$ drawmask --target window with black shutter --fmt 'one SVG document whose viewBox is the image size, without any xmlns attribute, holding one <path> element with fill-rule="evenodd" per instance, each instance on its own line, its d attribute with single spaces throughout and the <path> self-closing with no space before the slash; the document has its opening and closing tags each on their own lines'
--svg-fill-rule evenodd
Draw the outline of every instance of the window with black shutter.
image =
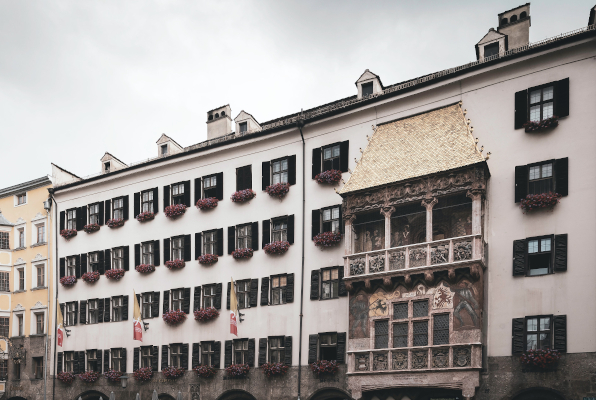
<svg viewBox="0 0 596 400">
<path fill-rule="evenodd" d="M 72 230 L 76 230 L 77 228 L 77 214 L 78 210 L 77 208 L 73 208 L 66 211 L 66 229 Z"/>
<path fill-rule="evenodd" d="M 337 333 L 333 332 L 334 333 L 322 333 L 318 335 L 319 351 L 318 360 L 324 360 L 328 361 L 337 360 Z"/>
<path fill-rule="evenodd" d="M 140 212 L 154 213 L 157 212 L 157 208 L 155 204 L 157 197 L 157 188 L 143 191 L 140 194 Z"/>
<path fill-rule="evenodd" d="M 329 299 L 338 298 L 339 276 L 339 267 L 335 267 L 331 268 L 326 268 L 321 270 L 321 299 Z"/>
<path fill-rule="evenodd" d="M 520 129 L 528 121 L 537 122 L 554 116 L 561 117 L 565 117 L 569 115 L 569 78 L 552 82 L 531 88 L 515 93 L 515 129 Z"/>
<path fill-rule="evenodd" d="M 287 275 L 283 275 L 273 276 L 271 278 L 271 304 L 274 305 L 285 304 L 287 301 L 286 295 L 287 283 Z"/>
<path fill-rule="evenodd" d="M 552 334 L 553 328 L 552 324 L 553 320 L 553 315 L 547 315 L 545 316 L 530 316 L 525 318 L 525 341 L 526 343 L 525 350 L 541 350 L 552 349 L 553 345 L 553 336 Z"/>
<path fill-rule="evenodd" d="M 243 167 L 237 168 L 236 173 L 236 191 L 248 189 L 252 189 L 252 165 L 248 165 Z"/>
<path fill-rule="evenodd" d="M 100 224 L 99 207 L 100 203 L 93 203 L 95 204 L 91 204 L 88 206 L 89 220 L 89 224 Z"/>
<path fill-rule="evenodd" d="M 513 242 L 513 276 L 537 276 L 559 272 L 563 272 L 567 270 L 567 234 L 561 234 L 557 235 L 548 235 L 517 240 Z"/>
<path fill-rule="evenodd" d="M 528 194 L 557 193 L 563 196 L 568 196 L 568 158 L 551 160 L 515 167 L 515 203 L 525 199 Z"/>
<path fill-rule="evenodd" d="M 190 200 L 190 180 L 185 182 L 181 182 L 171 185 L 171 204 L 175 205 L 178 204 L 184 204 L 189 206 Z"/>
<path fill-rule="evenodd" d="M 249 339 L 237 339 L 233 341 L 233 364 L 249 364 Z"/>
<path fill-rule="evenodd" d="M 263 277 L 261 281 L 261 297 L 260 304 L 263 305 L 268 305 L 269 303 L 269 288 L 270 286 L 269 277 Z"/>
<path fill-rule="evenodd" d="M 218 230 L 212 230 L 210 231 L 205 231 L 199 236 L 202 237 L 202 243 L 195 243 L 196 246 L 200 248 L 202 247 L 202 254 L 218 254 L 218 249 L 219 245 L 218 240 Z"/>
<path fill-rule="evenodd" d="M 215 359 L 216 355 L 215 348 L 215 341 L 202 341 L 200 345 L 201 356 L 200 361 L 200 365 L 209 366 L 215 366 Z"/>
<path fill-rule="evenodd" d="M 217 194 L 218 178 L 216 174 L 212 175 L 206 176 L 202 178 L 202 199 L 211 198 L 217 198 Z"/>
<path fill-rule="evenodd" d="M 238 304 L 238 309 L 244 309 L 250 307 L 250 292 L 251 280 L 249 279 L 247 280 L 242 280 L 234 282 L 236 287 L 236 293 Z"/>
</svg>

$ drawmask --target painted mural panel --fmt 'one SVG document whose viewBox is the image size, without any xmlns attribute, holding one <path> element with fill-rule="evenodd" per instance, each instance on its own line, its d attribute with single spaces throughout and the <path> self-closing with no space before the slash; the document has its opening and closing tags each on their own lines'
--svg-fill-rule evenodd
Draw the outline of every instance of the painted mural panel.
<svg viewBox="0 0 596 400">
<path fill-rule="evenodd" d="M 369 314 L 369 302 L 368 295 L 361 291 L 354 296 L 350 296 L 350 304 L 349 302 L 350 312 L 349 319 L 350 333 L 349 337 L 353 339 L 369 338 L 369 328 L 368 324 L 369 320 L 368 316 Z"/>
</svg>

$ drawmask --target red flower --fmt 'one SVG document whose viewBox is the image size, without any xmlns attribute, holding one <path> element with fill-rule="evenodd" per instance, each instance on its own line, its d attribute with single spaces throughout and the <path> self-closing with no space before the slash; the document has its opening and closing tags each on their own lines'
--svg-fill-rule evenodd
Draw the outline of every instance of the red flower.
<svg viewBox="0 0 596 400">
<path fill-rule="evenodd" d="M 520 207 L 524 213 L 532 211 L 536 209 L 543 208 L 549 208 L 551 209 L 558 204 L 562 196 L 556 193 L 548 192 L 549 193 L 535 194 L 528 194 L 525 199 L 522 199 L 520 203 Z"/>
<path fill-rule="evenodd" d="M 86 233 L 92 233 L 97 231 L 100 230 L 100 225 L 96 224 L 88 224 L 84 226 L 83 229 Z"/>
<path fill-rule="evenodd" d="M 342 172 L 338 170 L 335 170 L 331 169 L 333 170 L 324 171 L 319 174 L 318 173 L 315 177 L 316 182 L 320 184 L 335 184 L 341 181 L 342 177 Z"/>
<path fill-rule="evenodd" d="M 218 317 L 219 316 L 219 312 L 213 307 L 209 307 L 207 308 L 203 308 L 194 311 L 194 315 L 195 319 L 196 320 L 200 322 L 204 322 L 212 320 Z"/>
<path fill-rule="evenodd" d="M 168 379 L 176 379 L 182 377 L 184 374 L 184 369 L 170 366 L 163 369 L 162 370 L 163 375 Z"/>
<path fill-rule="evenodd" d="M 218 199 L 214 197 L 210 197 L 210 198 L 201 199 L 197 201 L 196 206 L 198 208 L 202 210 L 206 210 L 215 208 L 218 204 Z"/>
<path fill-rule="evenodd" d="M 265 363 L 267 364 L 263 364 L 260 368 L 264 371 L 263 372 L 267 377 L 278 376 L 282 376 L 286 374 L 288 370 L 288 366 L 282 363 Z"/>
<path fill-rule="evenodd" d="M 554 127 L 558 126 L 558 116 L 552 116 L 552 117 L 539 121 L 535 122 L 531 121 L 526 122 L 523 126 L 525 128 L 525 132 L 529 133 L 531 132 L 535 132 L 550 128 L 554 128 Z"/>
<path fill-rule="evenodd" d="M 214 254 L 205 254 L 198 257 L 198 261 L 200 264 L 207 265 L 212 265 L 218 262 L 218 255 Z"/>
<path fill-rule="evenodd" d="M 185 213 L 187 209 L 187 206 L 183 204 L 175 204 L 177 205 L 173 205 L 166 207 L 164 212 L 167 217 L 171 218 L 175 218 Z"/>
<path fill-rule="evenodd" d="M 265 190 L 270 196 L 279 198 L 280 200 L 284 198 L 289 191 L 290 187 L 290 184 L 286 183 L 279 183 L 269 186 L 267 186 Z"/>
<path fill-rule="evenodd" d="M 99 280 L 100 276 L 99 272 L 97 271 L 91 271 L 93 272 L 88 272 L 82 275 L 82 280 L 88 283 L 93 283 Z"/>
<path fill-rule="evenodd" d="M 106 278 L 110 279 L 119 280 L 124 276 L 125 272 L 123 269 L 111 269 L 106 271 L 105 270 L 105 274 Z"/>
<path fill-rule="evenodd" d="M 72 372 L 60 372 L 57 374 L 57 378 L 61 381 L 66 384 L 71 384 L 75 379 L 75 374 Z"/>
<path fill-rule="evenodd" d="M 313 238 L 315 245 L 321 247 L 329 247 L 333 246 L 337 244 L 341 241 L 341 237 L 342 237 L 341 233 L 328 232 L 320 233 Z"/>
<path fill-rule="evenodd" d="M 116 228 L 120 227 L 124 225 L 124 220 L 122 219 L 109 219 L 106 223 L 107 226 L 111 228 Z"/>
<path fill-rule="evenodd" d="M 225 369 L 228 375 L 229 376 L 236 377 L 240 377 L 248 375 L 249 371 L 250 368 L 248 364 L 233 364 L 231 365 Z"/>
<path fill-rule="evenodd" d="M 108 380 L 112 382 L 119 382 L 121 377 L 123 374 L 122 372 L 113 370 L 112 368 L 104 373 L 104 375 L 106 378 Z"/>
<path fill-rule="evenodd" d="M 185 321 L 187 317 L 187 316 L 183 311 L 179 310 L 173 310 L 165 313 L 163 313 L 162 318 L 167 324 L 172 325 L 177 325 Z"/>
<path fill-rule="evenodd" d="M 524 365 L 529 366 L 533 366 L 541 368 L 546 368 L 552 365 L 556 364 L 561 357 L 561 354 L 556 350 L 547 349 L 545 350 L 539 349 L 537 350 L 530 350 L 525 352 L 520 358 L 520 362 Z"/>
<path fill-rule="evenodd" d="M 137 221 L 141 222 L 145 222 L 154 219 L 155 215 L 153 212 L 143 212 L 136 216 Z"/>
<path fill-rule="evenodd" d="M 290 247 L 290 243 L 286 241 L 274 241 L 264 246 L 264 250 L 266 254 L 273 255 L 279 255 L 283 254 L 288 251 Z"/>
<path fill-rule="evenodd" d="M 64 286 L 73 286 L 75 283 L 76 285 L 77 280 L 76 276 L 66 276 L 61 278 L 60 279 L 60 283 Z"/>
<path fill-rule="evenodd" d="M 99 373 L 94 371 L 88 371 L 78 375 L 81 380 L 87 383 L 92 383 L 98 380 L 99 376 Z"/>
<path fill-rule="evenodd" d="M 153 372 L 151 367 L 145 367 L 137 370 L 133 372 L 133 377 L 138 381 L 150 381 L 153 375 Z"/>
<path fill-rule="evenodd" d="M 77 236 L 77 231 L 74 229 L 64 229 L 60 231 L 60 235 L 67 240 L 68 240 L 73 237 Z"/>
<path fill-rule="evenodd" d="M 236 192 L 231 195 L 231 200 L 234 202 L 243 202 L 248 201 L 256 197 L 256 192 L 255 192 L 251 189 L 244 189 L 246 190 L 241 190 Z"/>
<path fill-rule="evenodd" d="M 327 374 L 335 374 L 338 370 L 338 366 L 336 360 L 328 361 L 324 360 L 320 360 L 310 364 L 311 369 L 315 375 L 319 376 Z"/>
<path fill-rule="evenodd" d="M 238 259 L 251 258 L 253 255 L 253 249 L 247 248 L 243 248 L 245 249 L 238 249 L 232 252 L 232 255 L 234 259 Z"/>
<path fill-rule="evenodd" d="M 180 269 L 184 267 L 185 266 L 185 262 L 184 260 L 177 259 L 175 260 L 166 261 L 165 263 L 166 267 L 171 270 L 176 269 Z"/>
<path fill-rule="evenodd" d="M 137 272 L 142 273 L 149 273 L 155 271 L 155 266 L 153 265 L 145 264 L 141 264 L 137 266 L 136 265 L 135 269 Z"/>
<path fill-rule="evenodd" d="M 201 365 L 196 367 L 192 370 L 196 371 L 198 376 L 204 378 L 209 378 L 213 377 L 216 373 L 216 369 L 214 367 L 210 366 L 205 366 Z"/>
</svg>

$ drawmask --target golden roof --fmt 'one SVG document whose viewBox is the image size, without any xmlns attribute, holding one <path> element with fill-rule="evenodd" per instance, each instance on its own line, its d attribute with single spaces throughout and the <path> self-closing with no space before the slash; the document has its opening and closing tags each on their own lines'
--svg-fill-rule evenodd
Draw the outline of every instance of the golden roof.
<svg viewBox="0 0 596 400">
<path fill-rule="evenodd" d="M 438 109 L 378 126 L 350 178 L 341 190 L 340 194 L 347 193 L 449 170 L 486 161 L 477 147 L 459 103 Z"/>
</svg>

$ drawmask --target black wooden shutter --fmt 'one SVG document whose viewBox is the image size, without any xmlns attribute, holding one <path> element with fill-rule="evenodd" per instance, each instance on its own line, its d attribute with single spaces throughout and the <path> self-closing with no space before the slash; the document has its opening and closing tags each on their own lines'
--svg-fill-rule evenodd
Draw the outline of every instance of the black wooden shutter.
<svg viewBox="0 0 596 400">
<path fill-rule="evenodd" d="M 253 222 L 252 225 L 251 239 L 252 243 L 252 247 L 253 251 L 257 251 L 259 249 L 258 242 L 258 233 L 259 229 L 258 222 Z"/>
<path fill-rule="evenodd" d="M 232 254 L 232 253 L 235 249 L 235 226 L 231 226 L 229 227 L 228 228 L 228 254 Z"/>
<path fill-rule="evenodd" d="M 79 369 L 78 358 L 78 354 L 79 352 L 74 351 L 73 354 L 73 370 L 74 374 L 78 374 L 80 373 Z"/>
<path fill-rule="evenodd" d="M 513 243 L 513 276 L 526 276 L 526 255 L 527 251 L 526 240 L 522 239 L 523 240 L 515 240 Z"/>
<path fill-rule="evenodd" d="M 524 334 L 525 322 L 525 318 L 514 318 L 512 321 L 512 354 L 518 354 L 523 352 L 526 350 L 526 346 Z"/>
<path fill-rule="evenodd" d="M 285 365 L 290 366 L 292 365 L 292 337 L 290 336 L 285 336 L 284 341 L 284 361 L 283 361 Z"/>
<path fill-rule="evenodd" d="M 223 247 L 224 249 L 223 242 L 223 228 L 219 228 L 221 229 L 217 229 L 217 255 L 219 256 L 223 256 Z"/>
<path fill-rule="evenodd" d="M 97 369 L 97 371 L 100 375 L 102 372 L 102 350 L 98 349 L 99 350 L 96 350 Z"/>
<path fill-rule="evenodd" d="M 271 170 L 270 163 L 271 162 L 267 161 L 266 162 L 262 162 L 262 189 L 263 191 L 267 188 L 266 187 L 270 186 Z"/>
<path fill-rule="evenodd" d="M 200 343 L 193 343 L 192 350 L 192 359 L 191 366 L 193 370 L 197 367 L 200 366 Z"/>
<path fill-rule="evenodd" d="M 195 204 L 201 199 L 202 179 L 203 178 L 195 178 L 194 183 L 194 198 Z"/>
<path fill-rule="evenodd" d="M 337 335 L 337 363 L 341 364 L 345 363 L 346 343 L 346 333 L 344 332 L 338 332 Z"/>
<path fill-rule="evenodd" d="M 133 205 L 134 217 L 136 218 L 140 213 L 140 192 L 136 192 L 138 193 L 134 193 L 133 198 Z"/>
<path fill-rule="evenodd" d="M 98 323 L 103 323 L 104 321 L 104 300 L 102 297 L 101 299 L 97 299 L 98 308 L 97 313 L 97 319 Z"/>
<path fill-rule="evenodd" d="M 291 186 L 296 184 L 296 155 L 293 155 L 288 157 L 288 182 Z"/>
<path fill-rule="evenodd" d="M 75 275 L 77 279 L 82 277 L 81 269 L 81 256 L 79 255 L 75 255 Z"/>
<path fill-rule="evenodd" d="M 286 295 L 286 303 L 293 303 L 294 297 L 294 273 L 290 273 L 292 274 L 287 274 L 287 278 Z"/>
<path fill-rule="evenodd" d="M 569 115 L 569 78 L 567 78 L 562 80 L 555 82 L 555 88 L 554 92 L 555 98 L 555 105 L 554 115 L 561 117 L 565 117 Z"/>
<path fill-rule="evenodd" d="M 197 286 L 194 288 L 194 292 L 193 311 L 199 310 L 201 307 L 201 300 L 200 302 L 201 296 L 201 286 Z"/>
<path fill-rule="evenodd" d="M 74 303 L 75 312 L 74 313 L 74 325 L 76 325 L 78 321 L 77 322 L 78 318 L 79 306 L 77 301 L 72 302 Z"/>
<path fill-rule="evenodd" d="M 84 351 L 79 351 L 79 369 L 80 373 L 84 373 L 85 371 L 86 364 L 85 359 L 86 352 Z"/>
<path fill-rule="evenodd" d="M 563 158 L 555 160 L 555 180 L 556 178 L 555 187 L 555 192 L 563 196 L 568 196 L 568 158 Z"/>
<path fill-rule="evenodd" d="M 267 219 L 269 220 L 263 220 L 262 223 L 262 242 L 261 246 L 264 248 L 265 246 L 271 242 L 270 236 L 271 220 Z"/>
<path fill-rule="evenodd" d="M 65 228 L 65 211 L 61 211 L 60 214 L 60 230 L 64 230 Z"/>
<path fill-rule="evenodd" d="M 345 283 L 344 279 L 344 267 L 345 266 L 342 265 L 338 266 L 338 296 L 347 296 L 348 294 Z"/>
<path fill-rule="evenodd" d="M 166 367 L 167 369 L 169 362 L 168 358 L 169 353 L 168 355 L 169 346 L 167 345 L 162 345 L 161 348 L 161 366 L 162 372 Z"/>
<path fill-rule="evenodd" d="M 133 348 L 133 372 L 139 369 L 140 357 L 140 347 L 135 347 L 137 348 Z"/>
<path fill-rule="evenodd" d="M 189 345 L 190 344 L 186 343 L 181 345 L 181 368 L 184 370 L 188 370 L 189 350 Z"/>
<path fill-rule="evenodd" d="M 227 285 L 227 294 L 226 309 L 230 310 L 230 306 L 231 288 L 231 282 L 228 282 Z"/>
<path fill-rule="evenodd" d="M 519 202 L 523 199 L 525 199 L 527 195 L 528 175 L 528 169 L 526 165 L 522 166 L 515 166 L 515 203 Z"/>
<path fill-rule="evenodd" d="M 185 181 L 183 182 L 184 188 L 184 204 L 188 207 L 190 207 L 191 203 L 190 186 L 190 181 Z"/>
<path fill-rule="evenodd" d="M 76 230 L 78 231 L 82 230 L 85 224 L 86 214 L 86 207 L 80 207 L 76 208 Z M 85 216 L 85 218 L 82 217 Z"/>
<path fill-rule="evenodd" d="M 110 369 L 110 365 L 109 361 L 110 357 L 110 351 L 111 350 L 107 349 L 103 351 L 104 355 L 103 360 L 104 372 L 106 372 Z"/>
<path fill-rule="evenodd" d="M 159 317 L 159 307 L 160 297 L 160 293 L 161 292 L 157 291 L 152 293 L 154 294 L 153 295 L 151 307 L 151 315 L 154 319 L 154 317 Z"/>
<path fill-rule="evenodd" d="M 316 175 L 318 175 L 321 171 L 321 148 L 314 148 L 312 152 L 312 179 L 315 179 Z M 341 153 L 340 151 L 340 155 L 341 157 Z"/>
<path fill-rule="evenodd" d="M 251 279 L 250 284 L 249 305 L 251 307 L 256 307 L 258 304 L 258 279 Z"/>
<path fill-rule="evenodd" d="M 287 218 L 287 241 L 291 244 L 295 243 L 294 242 L 294 215 L 289 215 Z"/>
<path fill-rule="evenodd" d="M 163 290 L 163 297 L 162 314 L 164 314 L 170 311 L 169 300 L 170 295 L 170 291 L 169 290 L 165 290 L 164 292 Z"/>
<path fill-rule="evenodd" d="M 184 261 L 191 261 L 192 258 L 191 253 L 191 236 L 190 234 L 188 235 L 184 235 Z"/>
<path fill-rule="evenodd" d="M 122 318 L 123 322 L 124 321 L 128 320 L 129 309 L 128 305 L 129 303 L 128 298 L 129 300 L 129 296 L 128 295 L 124 295 L 126 296 L 123 296 L 122 316 Z"/>
<path fill-rule="evenodd" d="M 62 278 L 66 276 L 65 274 L 66 272 L 66 264 L 65 259 L 64 257 L 59 259 L 59 270 L 60 278 Z"/>
<path fill-rule="evenodd" d="M 222 283 L 218 283 L 215 287 L 215 291 L 214 306 L 217 310 L 220 310 L 221 308 L 222 287 Z"/>
<path fill-rule="evenodd" d="M 107 223 L 107 221 L 111 219 L 111 200 L 106 200 L 105 202 L 104 219 L 105 223 Z"/>
<path fill-rule="evenodd" d="M 263 305 L 268 305 L 269 303 L 269 277 L 263 277 L 261 281 L 261 299 L 260 303 L 263 307 Z"/>
<path fill-rule="evenodd" d="M 567 271 L 567 244 L 568 234 L 561 234 L 559 235 L 555 235 L 554 260 L 554 272 L 562 272 Z"/>
<path fill-rule="evenodd" d="M 111 299 L 109 298 L 105 298 L 104 301 L 104 322 L 110 322 L 111 314 Z"/>
<path fill-rule="evenodd" d="M 105 225 L 104 224 L 104 202 L 99 202 L 99 209 L 98 220 L 99 218 L 98 224 L 101 226 Z"/>
<path fill-rule="evenodd" d="M 154 266 L 159 266 L 160 264 L 160 242 L 159 240 L 155 240 L 154 242 L 153 240 L 153 250 Z"/>
<path fill-rule="evenodd" d="M 312 210 L 312 227 L 311 238 L 313 238 L 320 233 L 320 221 L 321 213 L 319 209 L 315 209 L 317 210 Z"/>
<path fill-rule="evenodd" d="M 63 352 L 58 352 L 57 355 L 57 362 L 56 373 L 61 372 L 62 372 L 62 366 Z"/>
<path fill-rule="evenodd" d="M 79 320 L 81 324 L 86 324 L 86 318 L 87 304 L 87 300 L 81 300 L 80 303 L 80 310 Z"/>
<path fill-rule="evenodd" d="M 216 370 L 220 368 L 221 350 L 221 343 L 222 342 L 218 341 L 213 342 L 214 361 L 213 366 Z"/>
<path fill-rule="evenodd" d="M 266 338 L 260 338 L 259 341 L 258 365 L 256 366 L 260 367 L 265 364 L 267 363 L 267 353 L 268 339 Z"/>
<path fill-rule="evenodd" d="M 518 129 L 522 128 L 525 123 L 527 122 L 528 118 L 528 114 L 527 109 L 528 105 L 527 94 L 527 90 L 523 90 L 515 93 L 515 101 L 514 128 Z"/>
<path fill-rule="evenodd" d="M 190 312 L 190 306 L 191 288 L 184 288 L 183 291 L 182 310 L 185 314 L 189 314 Z"/>
<path fill-rule="evenodd" d="M 318 334 L 310 334 L 309 337 L 308 358 L 308 363 L 311 364 L 317 361 L 317 352 L 318 338 Z"/>
<path fill-rule="evenodd" d="M 104 272 L 107 270 L 111 269 L 111 249 L 106 249 L 104 252 L 104 261 L 103 266 Z M 101 271 L 100 274 L 102 273 Z"/>
<path fill-rule="evenodd" d="M 553 318 L 553 322 L 554 342 L 553 349 L 558 351 L 562 353 L 566 353 L 567 346 L 566 327 L 566 315 L 554 315 Z"/>
<path fill-rule="evenodd" d="M 120 372 L 127 372 L 127 349 L 125 348 L 120 348 L 121 354 L 121 368 Z"/>
<path fill-rule="evenodd" d="M 123 249 L 123 267 L 124 271 L 129 271 L 129 263 L 130 265 L 129 256 L 129 246 L 124 246 Z"/>
<path fill-rule="evenodd" d="M 202 243 L 201 238 L 201 234 L 202 233 L 198 232 L 196 233 L 195 234 L 195 259 L 198 259 L 201 255 Z"/>
<path fill-rule="evenodd" d="M 98 253 L 97 251 L 98 261 L 98 271 L 100 274 L 100 275 L 104 274 L 105 270 L 104 261 L 104 251 L 99 251 Z"/>
<path fill-rule="evenodd" d="M 320 270 L 312 270 L 311 273 L 310 295 L 310 299 L 313 300 L 318 300 L 319 298 L 319 286 Z"/>
<path fill-rule="evenodd" d="M 141 264 L 141 260 L 140 249 L 141 245 L 139 244 L 135 244 L 134 246 L 134 250 L 135 256 L 134 254 L 135 260 L 135 266 L 137 266 Z"/>
<path fill-rule="evenodd" d="M 348 172 L 349 164 L 349 141 L 344 141 L 340 143 L 340 171 L 343 172 Z"/>
<path fill-rule="evenodd" d="M 248 339 L 248 342 L 247 363 L 251 368 L 255 366 L 255 340 L 253 337 L 252 339 Z"/>
<path fill-rule="evenodd" d="M 170 243 L 170 238 L 167 238 L 163 239 L 164 248 L 163 252 L 164 264 L 168 261 L 170 261 L 171 248 Z"/>
<path fill-rule="evenodd" d="M 225 368 L 229 367 L 232 363 L 232 340 L 226 340 L 224 343 L 224 368 Z"/>
<path fill-rule="evenodd" d="M 223 172 L 221 172 L 216 174 L 216 196 L 219 201 L 223 200 Z"/>
<path fill-rule="evenodd" d="M 163 205 L 164 211 L 170 204 L 170 185 L 166 185 L 165 187 L 164 185 L 163 196 Z"/>
<path fill-rule="evenodd" d="M 125 221 L 129 219 L 129 196 L 127 195 L 123 197 L 123 220 L 125 220 Z"/>
<path fill-rule="evenodd" d="M 159 368 L 158 360 L 159 358 L 159 346 L 152 346 L 151 354 L 152 358 L 151 361 L 151 365 L 152 371 L 157 372 Z"/>
</svg>

